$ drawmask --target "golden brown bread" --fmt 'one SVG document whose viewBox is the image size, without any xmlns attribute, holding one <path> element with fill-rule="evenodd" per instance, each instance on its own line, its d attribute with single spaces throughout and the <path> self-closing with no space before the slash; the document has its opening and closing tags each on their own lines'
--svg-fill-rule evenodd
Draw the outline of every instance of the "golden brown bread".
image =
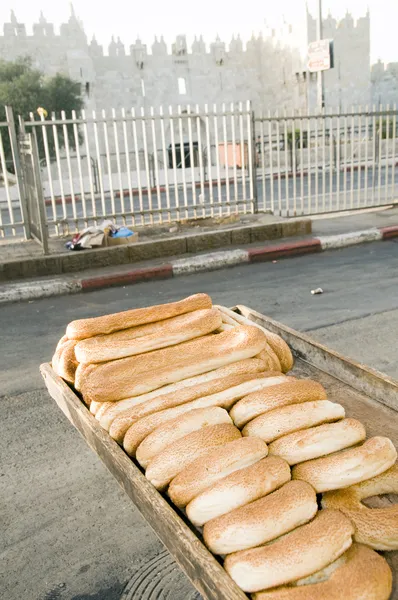
<svg viewBox="0 0 398 600">
<path fill-rule="evenodd" d="M 75 349 L 77 360 L 81 363 L 100 363 L 127 357 L 179 344 L 185 341 L 206 335 L 216 330 L 221 324 L 221 316 L 216 308 L 198 310 L 151 324 L 106 335 L 89 338 L 81 341 L 77 344 Z M 148 333 L 142 335 L 142 330 L 148 328 Z M 135 329 L 141 330 L 138 335 Z"/>
<path fill-rule="evenodd" d="M 203 532 L 203 538 L 209 549 L 215 554 L 224 555 L 253 548 L 267 543 L 310 521 L 315 515 L 318 509 L 315 491 L 310 485 L 303 482 L 290 481 L 273 493 L 206 523 Z"/>
<path fill-rule="evenodd" d="M 256 438 L 240 438 L 212 451 L 197 459 L 177 475 L 170 484 L 168 494 L 174 504 L 181 508 L 184 507 L 196 497 L 218 481 L 235 472 L 251 465 L 266 457 L 268 453 L 267 445 L 262 441 Z"/>
<path fill-rule="evenodd" d="M 248 375 L 232 376 L 212 381 L 208 384 L 187 389 L 179 393 L 170 394 L 166 397 L 161 397 L 140 404 L 128 410 L 124 411 L 115 419 L 112 419 L 116 411 L 110 408 L 99 421 L 104 428 L 114 431 L 112 435 L 116 435 L 118 439 L 125 434 L 127 430 L 132 424 L 148 415 L 184 404 L 188 403 L 189 396 L 196 399 L 189 402 L 192 408 L 202 408 L 212 406 L 219 406 L 228 410 L 238 400 L 251 391 L 265 388 L 285 379 L 285 375 L 270 373 Z M 210 388 L 214 389 L 215 393 L 209 394 Z M 202 386 L 202 391 L 198 388 Z"/>
<path fill-rule="evenodd" d="M 278 357 L 269 345 L 267 344 L 265 348 L 256 356 L 264 361 L 267 370 L 277 371 L 282 372 L 282 368 Z"/>
<path fill-rule="evenodd" d="M 119 444 L 123 444 L 123 447 L 127 454 L 134 457 L 139 446 L 145 439 L 149 435 L 153 432 L 160 426 L 170 421 L 177 419 L 182 415 L 199 407 L 196 405 L 192 407 L 193 403 L 187 403 L 174 408 L 151 414 L 144 418 L 129 426 L 126 432 L 124 432 L 123 421 L 123 417 L 118 418 L 111 426 L 109 433 L 112 438 L 116 440 Z M 206 406 L 201 406 L 198 408 L 209 408 Z"/>
<path fill-rule="evenodd" d="M 159 490 L 164 490 L 173 478 L 196 459 L 203 456 L 209 451 L 214 448 L 225 444 L 241 437 L 239 430 L 231 424 L 221 424 L 217 425 L 209 426 L 193 432 L 173 443 L 164 450 L 155 456 L 148 466 L 145 474 L 148 480 Z"/>
<path fill-rule="evenodd" d="M 326 393 L 322 385 L 313 380 L 290 380 L 269 388 L 250 394 L 235 404 L 231 411 L 231 416 L 235 424 L 240 428 L 247 424 L 248 422 L 262 414 L 283 406 L 311 401 L 316 401 L 326 399 Z"/>
<path fill-rule="evenodd" d="M 262 414 L 248 423 L 242 430 L 242 435 L 258 437 L 269 443 L 277 439 L 290 433 L 325 423 L 337 421 L 345 417 L 345 413 L 344 408 L 339 404 L 326 400 L 310 401 L 301 404 L 294 404 L 281 407 Z"/>
<path fill-rule="evenodd" d="M 62 347 L 67 341 L 70 341 L 65 333 L 60 339 L 56 347 L 56 351 Z"/>
<path fill-rule="evenodd" d="M 285 586 L 257 593 L 252 596 L 253 600 L 388 600 L 392 591 L 392 573 L 385 559 L 366 546 L 357 544 L 353 544 L 336 562 L 318 573 L 318 581 L 306 583 L 302 580 L 290 586 Z"/>
<path fill-rule="evenodd" d="M 140 308 L 94 318 L 82 319 L 71 322 L 67 327 L 66 334 L 69 339 L 75 339 L 79 340 L 103 334 L 109 334 L 113 332 L 167 319 L 196 310 L 207 309 L 212 308 L 212 302 L 210 297 L 206 294 L 196 294 L 180 301 L 144 308 Z"/>
<path fill-rule="evenodd" d="M 90 405 L 90 412 L 95 416 L 100 407 L 102 407 L 104 403 L 92 402 Z"/>
<path fill-rule="evenodd" d="M 385 508 L 369 508 L 363 504 L 362 500 L 373 496 L 385 494 L 398 494 L 398 465 L 396 462 L 390 469 L 377 476 L 344 489 L 328 492 L 322 496 L 322 507 L 341 510 L 348 517 L 352 520 L 355 526 L 354 540 L 367 545 L 377 550 L 389 551 L 398 549 L 398 503 Z"/>
<path fill-rule="evenodd" d="M 249 467 L 244 468 L 229 475 L 211 486 L 191 501 L 186 508 L 187 516 L 195 526 L 201 526 L 209 521 L 256 500 L 272 492 L 291 479 L 290 469 L 286 462 L 278 457 L 267 457 Z"/>
<path fill-rule="evenodd" d="M 256 358 L 249 358 L 225 366 L 203 374 L 179 381 L 175 383 L 161 387 L 148 393 L 115 402 L 106 402 L 98 409 L 96 414 L 99 421 L 103 420 L 101 424 L 104 428 L 108 429 L 114 419 L 125 411 L 138 405 L 144 402 L 150 401 L 161 396 L 168 396 L 175 393 L 180 393 L 184 394 L 188 387 L 191 393 L 199 387 L 203 395 L 209 388 L 212 392 L 212 388 L 210 382 L 230 376 L 234 376 L 254 374 L 265 371 L 265 367 L 264 362 Z M 200 387 L 203 384 L 208 384 L 210 388 L 204 387 Z M 193 397 L 195 397 L 195 392 L 193 392 Z M 106 418 L 104 418 L 107 412 Z"/>
<path fill-rule="evenodd" d="M 348 418 L 331 424 L 325 424 L 291 433 L 280 438 L 270 444 L 269 449 L 270 454 L 279 456 L 292 465 L 334 453 L 357 444 L 364 440 L 366 436 L 366 431 L 362 423 L 355 419 Z"/>
<path fill-rule="evenodd" d="M 359 446 L 336 453 L 332 455 L 312 460 L 296 465 L 292 470 L 293 479 L 305 480 L 311 484 L 318 493 L 344 488 L 376 476 L 390 468 L 395 462 L 397 458 L 397 453 L 391 441 L 385 437 L 372 437 Z"/>
<path fill-rule="evenodd" d="M 143 468 L 146 468 L 152 459 L 171 444 L 188 434 L 201 429 L 210 425 L 225 423 L 233 423 L 225 409 L 218 407 L 210 407 L 202 409 L 195 409 L 165 423 L 153 431 L 139 446 L 136 453 L 136 459 Z"/>
<path fill-rule="evenodd" d="M 76 371 L 78 364 L 75 354 L 76 341 L 72 340 L 68 340 L 63 342 L 55 353 L 52 360 L 54 370 L 57 374 L 68 382 L 74 385 Z"/>
<path fill-rule="evenodd" d="M 264 546 L 231 554 L 225 559 L 224 566 L 227 572 L 242 590 L 246 592 L 256 592 L 292 582 L 310 575 L 324 568 L 344 553 L 351 545 L 354 528 L 350 520 L 339 511 L 327 510 L 319 511 L 313 521 L 300 527 L 276 540 Z"/>
<path fill-rule="evenodd" d="M 82 384 L 82 393 L 88 401 L 114 401 L 148 392 L 174 382 L 207 372 L 243 359 L 252 357 L 259 353 L 264 347 L 264 337 L 260 331 L 253 327 L 240 327 L 213 336 L 209 335 L 174 346 L 98 365 L 86 375 Z"/>
<path fill-rule="evenodd" d="M 225 307 L 216 305 L 224 315 L 228 315 L 230 319 L 241 325 L 253 325 L 259 328 L 265 335 L 269 345 L 279 359 L 281 365 L 282 371 L 286 373 L 292 369 L 294 362 L 291 351 L 287 343 L 278 335 L 273 333 L 251 320 L 238 313 L 236 313 Z"/>
<path fill-rule="evenodd" d="M 81 392 L 84 381 L 86 376 L 92 371 L 96 369 L 97 365 L 93 364 L 78 364 L 76 369 L 74 386 L 77 391 Z"/>
</svg>

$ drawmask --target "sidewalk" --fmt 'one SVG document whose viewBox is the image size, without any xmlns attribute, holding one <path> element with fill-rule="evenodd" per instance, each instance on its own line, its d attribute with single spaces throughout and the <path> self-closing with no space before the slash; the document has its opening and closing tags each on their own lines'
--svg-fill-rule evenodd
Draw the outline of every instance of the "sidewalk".
<svg viewBox="0 0 398 600">
<path fill-rule="evenodd" d="M 398 237 L 398 206 L 387 210 L 363 212 L 345 216 L 316 218 L 312 220 L 312 234 L 294 235 L 294 229 L 300 232 L 311 231 L 307 221 L 292 220 L 286 230 L 291 236 L 263 241 L 258 240 L 245 244 L 228 244 L 228 248 L 216 247 L 216 251 L 210 252 L 203 250 L 198 246 L 196 251 L 185 252 L 183 257 L 179 254 L 165 258 L 161 257 L 138 261 L 134 264 L 112 265 L 88 269 L 71 274 L 66 274 L 55 277 L 50 274 L 46 277 L 25 279 L 3 284 L 0 291 L 0 303 L 22 300 L 29 300 L 57 295 L 84 292 L 112 286 L 128 285 L 149 280 L 159 280 L 188 274 L 225 268 L 238 265 L 275 260 L 311 253 L 341 248 L 346 246 Z M 247 239 L 247 225 L 234 228 L 236 239 Z M 231 232 L 231 228 L 220 227 L 217 232 L 211 231 L 211 235 L 224 235 L 226 231 Z M 258 223 L 249 227 L 251 232 L 260 227 Z M 266 226 L 276 225 L 271 221 Z M 262 230 L 264 234 L 264 224 Z"/>
</svg>

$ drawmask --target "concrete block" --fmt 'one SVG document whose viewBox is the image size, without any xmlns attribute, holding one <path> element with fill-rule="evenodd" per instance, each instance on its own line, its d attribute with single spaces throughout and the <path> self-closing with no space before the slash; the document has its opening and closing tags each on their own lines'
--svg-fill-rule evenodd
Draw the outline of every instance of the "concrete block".
<svg viewBox="0 0 398 600">
<path fill-rule="evenodd" d="M 282 228 L 280 223 L 271 223 L 273 224 L 260 225 L 256 225 L 251 227 L 251 242 L 264 241 L 269 240 L 280 239 L 282 236 Z"/>
<path fill-rule="evenodd" d="M 181 255 L 187 252 L 186 238 L 183 236 L 162 240 L 153 241 L 135 244 L 128 247 L 129 251 L 129 262 L 132 263 L 157 258 L 161 258 Z"/>
<path fill-rule="evenodd" d="M 243 228 L 231 229 L 231 241 L 232 245 L 243 245 L 250 244 L 251 240 L 251 227 L 241 227 Z"/>
<path fill-rule="evenodd" d="M 312 230 L 312 223 L 311 219 L 296 219 L 289 221 L 285 221 L 281 223 L 282 227 L 282 237 L 291 237 L 311 234 Z"/>
<path fill-rule="evenodd" d="M 231 230 L 222 231 L 210 232 L 202 234 L 195 235 L 187 237 L 187 251 L 190 253 L 195 253 L 203 251 L 208 250 L 225 247 L 231 245 Z"/>
</svg>

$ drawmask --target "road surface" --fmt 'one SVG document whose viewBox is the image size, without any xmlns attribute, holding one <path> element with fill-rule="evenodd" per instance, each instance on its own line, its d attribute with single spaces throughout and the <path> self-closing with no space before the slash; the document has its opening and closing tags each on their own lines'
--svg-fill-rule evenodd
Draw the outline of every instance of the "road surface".
<svg viewBox="0 0 398 600">
<path fill-rule="evenodd" d="M 392 241 L 360 246 L 272 263 L 257 264 L 219 271 L 72 296 L 50 298 L 34 302 L 3 306 L 0 312 L 0 326 L 2 341 L 0 384 L 0 421 L 3 425 L 0 440 L 0 488 L 1 508 L 0 587 L 3 599 L 14 600 L 119 600 L 123 587 L 139 564 L 155 556 L 161 549 L 160 543 L 109 474 L 48 396 L 38 372 L 39 363 L 50 359 L 55 345 L 70 320 L 156 303 L 174 300 L 198 291 L 209 292 L 216 302 L 225 304 L 244 303 L 313 336 L 345 354 L 398 377 L 398 359 L 396 351 L 396 332 L 398 328 L 398 243 Z M 324 295 L 312 296 L 309 290 L 322 286 Z"/>
<path fill-rule="evenodd" d="M 310 176 L 291 178 L 267 178 L 264 182 L 259 174 L 257 178 L 258 211 L 268 211 L 285 216 L 309 215 L 321 212 L 339 211 L 360 206 L 379 206 L 390 202 L 395 199 L 398 188 L 398 168 L 383 166 L 379 169 L 334 172 L 331 174 L 329 169 Z M 236 201 L 239 201 L 239 207 L 242 212 L 245 199 L 248 212 L 253 208 L 250 200 L 253 196 L 248 177 L 244 181 L 240 178 L 237 183 L 223 184 L 204 188 L 203 196 L 200 188 L 192 184 L 188 169 L 186 189 L 170 187 L 168 197 L 165 191 L 155 189 L 148 195 L 146 190 L 141 197 L 136 193 L 132 199 L 132 210 L 129 195 L 125 196 L 122 203 L 116 189 L 113 200 L 109 192 L 105 192 L 102 198 L 98 193 L 93 200 L 88 192 L 83 203 L 79 200 L 74 208 L 71 203 L 65 203 L 65 211 L 59 199 L 53 208 L 48 198 L 46 209 L 47 218 L 50 225 L 50 233 L 54 232 L 51 224 L 55 221 L 61 222 L 65 216 L 72 224 L 74 219 L 80 220 L 79 226 L 83 227 L 82 216 L 96 214 L 100 216 L 134 212 L 140 225 L 143 214 L 146 223 L 152 223 L 149 212 L 153 210 L 154 222 L 158 222 L 158 216 L 161 212 L 164 220 L 177 220 L 211 215 L 210 201 L 214 204 L 214 214 L 218 216 L 221 205 L 225 215 L 226 207 L 230 202 L 232 213 L 236 208 Z M 10 223 L 10 217 L 7 206 L 3 203 L 1 213 L 4 225 Z M 20 210 L 15 206 L 13 210 L 15 223 L 21 220 Z M 20 227 L 17 234 L 23 234 Z M 118 222 L 123 223 L 122 219 L 118 217 Z M 195 211 L 192 205 L 198 205 Z"/>
</svg>

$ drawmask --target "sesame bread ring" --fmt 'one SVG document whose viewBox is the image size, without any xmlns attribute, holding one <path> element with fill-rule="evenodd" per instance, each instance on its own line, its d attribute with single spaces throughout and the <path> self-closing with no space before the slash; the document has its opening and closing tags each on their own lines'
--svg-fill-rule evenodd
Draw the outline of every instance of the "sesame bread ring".
<svg viewBox="0 0 398 600">
<path fill-rule="evenodd" d="M 153 458 L 171 444 L 185 436 L 193 432 L 208 426 L 223 423 L 233 423 L 227 411 L 220 407 L 215 406 L 213 407 L 194 409 L 180 416 L 165 423 L 156 429 L 148 436 L 144 440 L 137 449 L 136 458 L 140 465 L 145 469 Z"/>
<path fill-rule="evenodd" d="M 365 428 L 359 420 L 348 418 L 335 423 L 319 425 L 319 426 L 294 432 L 278 439 L 270 444 L 269 449 L 270 454 L 278 455 L 292 465 L 334 453 L 362 442 L 366 437 L 366 432 Z"/>
<path fill-rule="evenodd" d="M 272 492 L 291 479 L 291 473 L 288 464 L 278 457 L 267 457 L 250 466 L 234 472 L 216 483 L 194 498 L 186 507 L 187 516 L 193 524 L 199 527 L 209 521 L 256 500 Z"/>
<path fill-rule="evenodd" d="M 253 600 L 370 600 L 388 600 L 392 591 L 392 574 L 387 562 L 384 558 L 371 549 L 363 545 L 354 544 L 339 559 L 321 571 L 311 577 L 296 583 L 296 585 L 279 587 L 273 590 L 263 591 L 253 595 Z"/>
<path fill-rule="evenodd" d="M 317 382 L 305 379 L 301 380 L 297 380 L 293 379 L 268 388 L 250 393 L 235 404 L 230 413 L 232 419 L 237 427 L 241 428 L 253 419 L 264 413 L 283 406 L 311 401 L 326 400 L 326 393 L 322 385 Z"/>
<path fill-rule="evenodd" d="M 252 593 L 290 583 L 304 577 L 311 575 L 324 568 L 340 556 L 351 546 L 354 527 L 350 520 L 340 511 L 328 510 L 318 511 L 314 520 L 264 546 L 231 554 L 226 557 L 224 564 L 225 569 L 235 582 L 243 591 Z"/>
<path fill-rule="evenodd" d="M 345 410 L 341 405 L 327 400 L 319 400 L 321 401 L 306 402 L 302 404 L 295 404 L 282 407 L 263 414 L 249 422 L 242 431 L 243 436 L 250 436 L 262 438 L 266 443 L 270 443 L 279 438 L 288 434 L 304 429 L 326 423 L 341 420 L 345 415 Z"/>
<path fill-rule="evenodd" d="M 224 555 L 262 545 L 293 530 L 311 520 L 316 514 L 318 509 L 315 491 L 310 485 L 304 482 L 290 481 L 274 492 L 256 501 L 239 508 L 205 524 L 203 532 L 204 541 L 213 554 Z"/>
<path fill-rule="evenodd" d="M 397 459 L 397 452 L 392 442 L 388 438 L 379 436 L 368 439 L 364 444 L 324 457 L 312 460 L 296 465 L 292 470 L 293 479 L 305 480 L 311 484 L 318 493 L 344 488 L 379 475 L 391 467 Z"/>
<path fill-rule="evenodd" d="M 164 450 L 155 456 L 148 466 L 145 474 L 148 480 L 159 490 L 164 490 L 172 480 L 186 467 L 199 457 L 203 457 L 206 453 L 216 447 L 241 438 L 239 430 L 231 424 L 227 423 L 223 423 L 202 428 L 187 435 L 170 445 Z"/>
<path fill-rule="evenodd" d="M 251 320 L 223 306 L 216 305 L 217 307 L 223 314 L 223 321 L 225 316 L 231 320 L 226 322 L 234 322 L 239 325 L 251 325 L 260 329 L 265 335 L 268 344 L 277 356 L 281 364 L 282 372 L 287 372 L 292 369 L 294 362 L 291 350 L 286 342 L 278 335 L 268 330 Z"/>
<path fill-rule="evenodd" d="M 172 481 L 168 490 L 168 494 L 174 504 L 180 507 L 184 507 L 197 496 L 213 484 L 234 472 L 251 465 L 266 457 L 268 453 L 267 444 L 258 438 L 241 438 L 217 448 L 207 453 L 204 457 L 200 457 L 179 473 Z"/>
<path fill-rule="evenodd" d="M 377 550 L 389 551 L 398 549 L 398 504 L 385 508 L 369 508 L 361 503 L 364 499 L 381 494 L 398 494 L 398 464 L 396 463 L 388 470 L 373 478 L 344 489 L 326 493 L 322 499 L 322 507 L 339 509 L 352 520 L 356 529 L 354 538 L 357 542 L 368 545 Z"/>
</svg>

